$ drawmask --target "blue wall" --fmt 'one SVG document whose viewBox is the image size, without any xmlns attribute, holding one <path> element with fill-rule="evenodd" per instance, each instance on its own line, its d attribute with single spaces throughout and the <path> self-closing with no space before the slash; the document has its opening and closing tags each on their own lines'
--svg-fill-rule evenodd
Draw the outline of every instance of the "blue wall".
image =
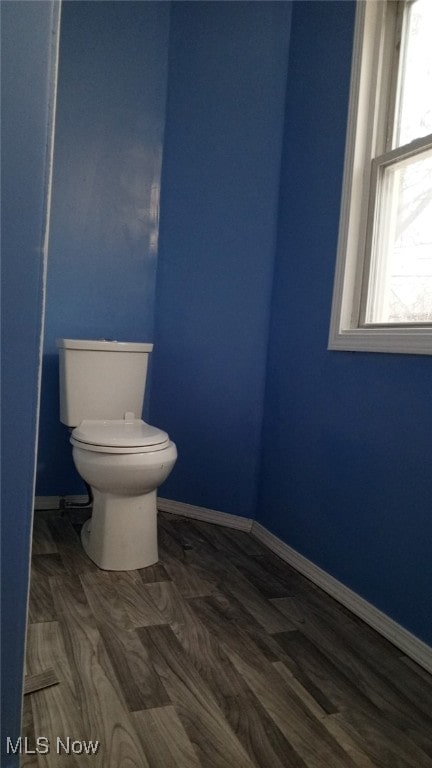
<svg viewBox="0 0 432 768">
<path fill-rule="evenodd" d="M 355 4 L 350 1 L 301 3 L 291 3 L 230 2 L 150 3 L 66 3 L 64 9 L 45 352 L 38 494 L 74 493 L 83 489 L 72 466 L 67 433 L 59 424 L 56 337 L 65 335 L 155 339 L 149 419 L 169 431 L 179 446 L 179 461 L 160 494 L 173 499 L 259 519 L 266 527 L 422 638 L 431 642 L 431 572 L 426 543 L 431 540 L 432 458 L 430 394 L 432 375 L 428 357 L 327 352 L 327 341 L 338 228 Z M 156 244 L 157 222 L 149 216 L 157 193 L 163 121 L 169 11 L 171 20 L 159 251 Z"/>
<path fill-rule="evenodd" d="M 178 466 L 163 491 L 167 497 L 256 518 L 277 535 L 431 644 L 432 435 L 432 371 L 428 357 L 330 352 L 326 351 L 338 225 L 354 13 L 354 2 L 294 2 L 290 39 L 291 3 L 186 3 L 173 4 L 160 251 L 156 297 L 155 359 L 150 419 L 171 432 L 181 450 Z M 169 3 L 64 3 L 40 446 L 40 494 L 71 493 L 78 489 L 66 433 L 59 424 L 55 338 L 62 335 L 109 336 L 139 340 L 152 337 L 157 247 L 157 208 L 164 110 Z M 19 725 L 36 428 L 39 341 L 42 317 L 42 246 L 46 192 L 46 150 L 49 109 L 53 3 L 11 2 L 2 4 L 2 249 L 3 253 L 2 354 L 3 395 L 2 562 L 2 675 L 2 736 L 18 737 Z M 5 758 L 1 765 L 13 766 L 19 761 Z M 255 499 L 260 472 L 259 504 Z"/>
<path fill-rule="evenodd" d="M 430 359 L 405 355 L 326 352 L 337 240 L 354 12 L 354 4 L 345 2 L 295 2 L 292 20 L 278 234 L 267 382 L 261 492 L 257 518 L 278 536 L 427 642 L 432 643 L 432 572 L 430 546 L 432 539 L 432 369 Z"/>
<path fill-rule="evenodd" d="M 151 421 L 167 429 L 178 445 L 179 456 L 176 468 L 161 490 L 163 496 L 240 515 L 253 516 L 256 504 L 269 312 L 274 251 L 290 17 L 290 3 L 246 3 L 183 2 L 172 5 L 167 112 L 161 202 L 161 242 L 157 284 L 156 329 L 150 410 Z"/>
<path fill-rule="evenodd" d="M 1 713 L 1 766 L 18 765 L 18 756 L 5 756 L 7 735 L 15 742 L 20 732 L 20 720 L 29 553 L 34 481 L 37 401 L 38 397 L 39 347 L 42 324 L 43 248 L 47 175 L 47 145 L 49 141 L 50 101 L 54 88 L 51 54 L 57 31 L 57 12 L 51 2 L 2 2 L 2 208 L 1 212 L 2 238 L 2 494 L 1 583 L 2 621 L 1 644 L 1 682 L 2 690 Z"/>
<path fill-rule="evenodd" d="M 160 180 L 165 109 L 170 4 L 163 2 L 90 2 L 64 2 L 62 12 L 53 189 L 47 295 L 37 493 L 41 495 L 82 493 L 82 483 L 73 466 L 67 429 L 59 423 L 58 368 L 57 338 L 112 338 L 131 341 L 153 341 L 154 297 L 158 242 Z"/>
</svg>

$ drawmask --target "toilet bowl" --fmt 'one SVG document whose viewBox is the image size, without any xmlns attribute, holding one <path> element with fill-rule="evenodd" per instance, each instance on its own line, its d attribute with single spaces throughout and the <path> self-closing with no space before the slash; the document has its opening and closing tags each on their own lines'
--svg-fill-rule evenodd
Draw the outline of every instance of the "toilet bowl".
<svg viewBox="0 0 432 768">
<path fill-rule="evenodd" d="M 58 339 L 59 353 L 60 421 L 72 431 L 73 459 L 78 472 L 91 488 L 93 495 L 92 518 L 83 525 L 81 539 L 85 552 L 100 568 L 108 570 L 133 570 L 150 566 L 158 560 L 156 491 L 173 469 L 177 456 L 176 447 L 165 432 L 134 417 L 142 414 L 149 356 L 153 349 L 153 343 L 79 339 Z"/>
<path fill-rule="evenodd" d="M 175 444 L 169 440 L 167 433 L 134 418 L 132 414 L 127 414 L 122 420 L 84 420 L 72 433 L 73 459 L 78 472 L 91 488 L 93 493 L 93 506 L 92 517 L 84 524 L 81 534 L 81 541 L 86 553 L 96 565 L 105 570 L 134 570 L 154 564 L 158 561 L 156 490 L 170 473 L 176 461 L 177 453 Z"/>
</svg>

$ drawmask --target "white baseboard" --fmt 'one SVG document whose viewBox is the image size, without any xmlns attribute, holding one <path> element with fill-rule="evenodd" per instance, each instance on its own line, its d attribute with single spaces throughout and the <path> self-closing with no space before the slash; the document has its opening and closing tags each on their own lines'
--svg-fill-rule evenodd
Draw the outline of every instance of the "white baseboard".
<svg viewBox="0 0 432 768">
<path fill-rule="evenodd" d="M 432 648 L 349 588 L 285 543 L 260 524 L 250 519 L 166 499 L 158 499 L 159 510 L 229 527 L 238 528 L 250 533 L 281 558 L 368 624 L 426 670 L 432 674 Z"/>
<path fill-rule="evenodd" d="M 88 499 L 87 495 L 72 495 L 68 496 L 36 496 L 34 503 L 34 511 L 47 510 L 53 510 L 60 509 L 62 500 L 66 501 L 68 505 L 76 503 L 78 504 L 85 503 Z"/>
<path fill-rule="evenodd" d="M 252 520 L 248 518 L 185 503 L 173 501 L 168 499 L 158 498 L 157 501 L 158 510 L 200 520 L 206 522 L 250 532 L 252 525 Z"/>
</svg>

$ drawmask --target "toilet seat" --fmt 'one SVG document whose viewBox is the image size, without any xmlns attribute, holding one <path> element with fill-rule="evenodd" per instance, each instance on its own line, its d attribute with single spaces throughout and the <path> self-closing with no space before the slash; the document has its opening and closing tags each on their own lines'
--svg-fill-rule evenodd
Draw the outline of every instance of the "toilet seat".
<svg viewBox="0 0 432 768">
<path fill-rule="evenodd" d="M 166 432 L 150 425 L 138 419 L 122 420 L 85 420 L 73 430 L 70 442 L 75 446 L 85 450 L 101 453 L 124 454 L 143 453 L 163 450 L 170 445 L 169 437 Z"/>
</svg>

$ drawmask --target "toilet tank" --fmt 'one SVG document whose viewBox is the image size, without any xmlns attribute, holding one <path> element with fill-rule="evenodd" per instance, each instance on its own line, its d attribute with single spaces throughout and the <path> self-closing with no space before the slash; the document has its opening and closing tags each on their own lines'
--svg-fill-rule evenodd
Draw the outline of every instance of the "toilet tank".
<svg viewBox="0 0 432 768">
<path fill-rule="evenodd" d="M 136 418 L 141 418 L 144 398 L 149 354 L 154 346 L 149 343 L 129 343 L 113 341 L 95 340 L 60 339 L 56 342 L 59 349 L 60 395 L 60 421 L 66 425 L 74 428 L 85 419 L 123 419 L 126 412 L 133 412 Z"/>
</svg>

